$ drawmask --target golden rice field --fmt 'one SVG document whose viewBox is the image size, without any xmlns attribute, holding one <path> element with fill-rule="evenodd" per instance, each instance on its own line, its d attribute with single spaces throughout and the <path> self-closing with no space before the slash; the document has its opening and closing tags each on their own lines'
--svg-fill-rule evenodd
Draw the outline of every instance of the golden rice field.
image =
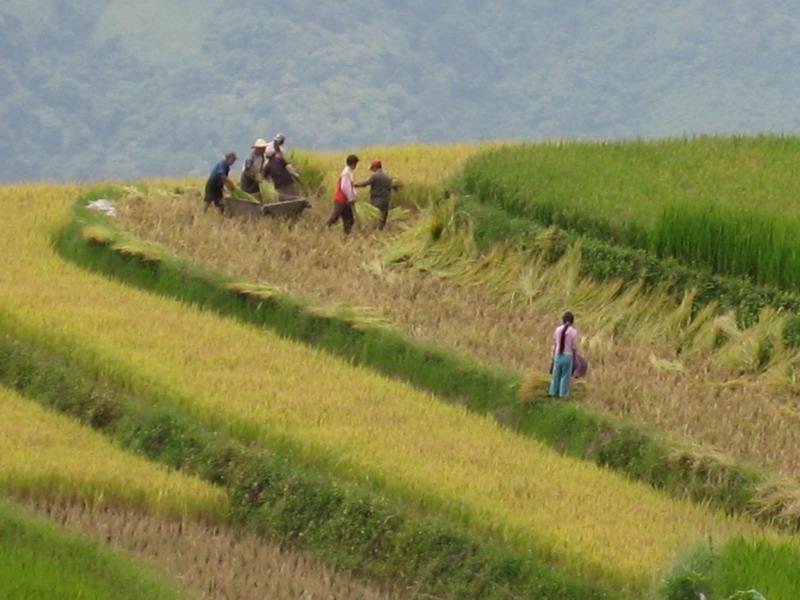
<svg viewBox="0 0 800 600">
<path fill-rule="evenodd" d="M 169 470 L 119 449 L 100 434 L 61 415 L 52 412 L 6 388 L 0 387 L 0 495 L 10 496 L 42 516 L 78 534 L 112 546 L 154 565 L 198 598 L 255 600 L 267 597 L 279 599 L 318 598 L 380 599 L 390 597 L 357 584 L 349 576 L 329 570 L 313 559 L 251 535 L 233 531 L 222 523 L 228 504 L 224 492 L 200 480 Z"/>
<path fill-rule="evenodd" d="M 376 146 L 363 148 L 356 151 L 361 161 L 356 172 L 358 181 L 369 177 L 369 167 L 372 160 L 382 160 L 384 170 L 404 184 L 437 186 L 444 181 L 460 172 L 468 160 L 480 152 L 497 145 L 488 143 L 483 145 L 468 144 L 409 146 Z M 323 169 L 326 174 L 325 180 L 331 196 L 339 173 L 344 167 L 347 152 L 300 152 L 300 157 Z M 367 189 L 360 193 L 368 193 Z"/>
<path fill-rule="evenodd" d="M 397 495 L 425 501 L 459 517 L 472 531 L 502 538 L 511 548 L 542 552 L 581 577 L 644 591 L 684 552 L 709 536 L 718 541 L 732 534 L 753 532 L 753 527 L 685 502 L 670 500 L 650 489 L 589 464 L 569 459 L 532 440 L 520 438 L 490 420 L 440 402 L 432 396 L 279 337 L 164 298 L 160 298 L 86 272 L 60 259 L 51 245 L 53 234 L 66 223 L 77 191 L 71 187 L 27 186 L 0 189 L 0 201 L 7 215 L 0 227 L 11 253 L 0 275 L 0 311 L 3 328 L 55 344 L 75 362 L 124 379 L 134 392 L 154 392 L 174 398 L 181 408 L 204 422 L 261 443 L 270 443 L 278 436 L 302 445 L 310 461 L 320 456 L 334 460 L 342 476 L 379 485 Z"/>
<path fill-rule="evenodd" d="M 327 199 L 316 200 L 311 212 L 292 228 L 272 221 L 254 222 L 230 221 L 198 211 L 199 195 L 191 191 L 183 194 L 133 194 L 120 203 L 120 221 L 135 235 L 152 240 L 207 267 L 247 280 L 263 282 L 318 302 L 368 307 L 410 335 L 460 349 L 488 362 L 522 371 L 545 372 L 549 363 L 550 333 L 564 309 L 575 310 L 591 367 L 585 402 L 614 413 L 650 423 L 671 433 L 800 479 L 800 407 L 790 371 L 798 355 L 782 347 L 779 333 L 782 315 L 767 315 L 758 326 L 741 332 L 730 317 L 705 311 L 693 319 L 687 318 L 687 307 L 662 294 L 632 290 L 620 295 L 617 283 L 596 283 L 579 277 L 580 253 L 572 251 L 553 268 L 500 251 L 483 260 L 468 242 L 454 234 L 453 245 L 436 257 L 436 249 L 427 249 L 419 232 L 404 232 L 404 226 L 393 222 L 382 236 L 365 227 L 345 241 L 339 231 L 319 231 L 329 208 Z M 777 349 L 765 371 L 754 374 L 752 367 L 763 339 L 770 339 Z M 386 262 L 388 255 L 417 254 L 417 269 L 396 268 Z M 719 330 L 730 337 L 721 349 L 710 351 Z M 418 229 L 431 228 L 423 220 Z"/>
<path fill-rule="evenodd" d="M 221 520 L 227 509 L 227 499 L 224 492 L 198 479 L 174 472 L 127 453 L 113 445 L 101 435 L 61 415 L 53 413 L 7 389 L 0 387 L 0 491 L 11 496 L 85 503 L 91 506 L 130 507 L 162 516 L 196 518 L 213 522 Z"/>
</svg>

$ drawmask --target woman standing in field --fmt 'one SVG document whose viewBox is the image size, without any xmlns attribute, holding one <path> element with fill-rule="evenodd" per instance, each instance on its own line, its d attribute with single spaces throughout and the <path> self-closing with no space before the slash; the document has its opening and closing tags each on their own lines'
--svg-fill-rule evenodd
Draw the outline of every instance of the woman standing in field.
<svg viewBox="0 0 800 600">
<path fill-rule="evenodd" d="M 566 312 L 562 318 L 562 324 L 556 328 L 553 335 L 552 370 L 552 377 L 549 392 L 549 396 L 564 397 L 569 395 L 575 356 L 577 351 L 579 338 L 578 333 L 574 326 L 574 315 L 570 312 Z"/>
</svg>

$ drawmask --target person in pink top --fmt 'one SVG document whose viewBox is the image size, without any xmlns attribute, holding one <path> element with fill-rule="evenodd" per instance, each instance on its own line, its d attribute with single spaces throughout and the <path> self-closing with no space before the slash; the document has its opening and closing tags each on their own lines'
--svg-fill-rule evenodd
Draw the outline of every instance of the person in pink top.
<svg viewBox="0 0 800 600">
<path fill-rule="evenodd" d="M 562 324 L 555 329 L 553 336 L 553 346 L 552 377 L 549 392 L 549 396 L 560 397 L 565 397 L 569 395 L 575 357 L 578 347 L 579 336 L 577 331 L 574 327 L 574 315 L 570 312 L 566 312 L 562 318 Z"/>
</svg>

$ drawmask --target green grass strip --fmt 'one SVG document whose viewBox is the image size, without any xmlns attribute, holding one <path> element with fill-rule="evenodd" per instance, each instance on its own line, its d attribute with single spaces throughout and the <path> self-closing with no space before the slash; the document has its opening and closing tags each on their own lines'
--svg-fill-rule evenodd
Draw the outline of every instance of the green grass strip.
<svg viewBox="0 0 800 600">
<path fill-rule="evenodd" d="M 544 442 L 567 455 L 588 460 L 616 470 L 674 496 L 707 502 L 729 513 L 749 516 L 753 519 L 795 531 L 800 530 L 800 516 L 772 501 L 762 502 L 762 490 L 780 488 L 764 470 L 737 462 L 724 463 L 711 456 L 698 456 L 695 451 L 672 440 L 656 430 L 574 403 L 547 401 L 519 402 L 520 377 L 517 373 L 483 365 L 471 357 L 419 341 L 388 328 L 360 323 L 345 313 L 326 315 L 303 301 L 283 293 L 271 291 L 258 295 L 230 289 L 234 280 L 174 256 L 154 244 L 144 243 L 117 232 L 104 216 L 83 209 L 86 198 L 76 204 L 76 217 L 56 240 L 62 256 L 86 268 L 160 294 L 199 306 L 256 326 L 268 328 L 286 336 L 408 382 L 478 413 L 490 415 L 514 430 Z M 795 500 L 787 496 L 787 504 Z"/>
<path fill-rule="evenodd" d="M 710 599 L 753 600 L 793 600 L 800 597 L 800 545 L 796 542 L 778 542 L 766 539 L 748 540 L 737 538 L 718 548 L 711 543 L 699 549 L 665 578 L 660 594 L 665 600 L 695 600 L 703 595 Z"/>
<path fill-rule="evenodd" d="M 421 510 L 421 504 L 390 497 L 365 484 L 356 484 L 337 477 L 335 467 L 326 463 L 324 457 L 312 462 L 301 458 L 302 450 L 287 443 L 270 444 L 268 449 L 203 426 L 174 408 L 174 398 L 133 396 L 121 382 L 79 366 L 57 352 L 0 332 L 0 382 L 43 404 L 56 409 L 102 431 L 128 449 L 226 488 L 231 498 L 231 523 L 312 552 L 329 564 L 350 570 L 366 579 L 442 598 L 502 598 L 529 597 L 570 600 L 594 600 L 625 597 L 597 585 L 587 584 L 557 570 L 531 554 L 522 555 L 506 548 L 502 541 L 466 533 L 455 519 Z M 0 328 L 10 322 L 0 319 Z"/>
<path fill-rule="evenodd" d="M 166 579 L 129 558 L 96 544 L 72 535 L 45 521 L 29 516 L 5 503 L 0 502 L 0 587 L 4 600 L 28 600 L 44 598 L 55 600 L 134 600 L 145 598 L 152 600 L 168 600 L 183 597 Z"/>
</svg>

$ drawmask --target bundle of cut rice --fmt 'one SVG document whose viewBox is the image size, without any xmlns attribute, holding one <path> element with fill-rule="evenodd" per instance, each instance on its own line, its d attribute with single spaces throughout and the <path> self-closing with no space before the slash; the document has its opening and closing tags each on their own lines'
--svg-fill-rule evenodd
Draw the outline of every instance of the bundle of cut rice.
<svg viewBox="0 0 800 600">
<path fill-rule="evenodd" d="M 231 192 L 231 196 L 236 199 L 242 201 L 255 203 L 260 205 L 260 203 L 255 197 L 248 193 L 238 188 L 237 188 Z"/>
</svg>

